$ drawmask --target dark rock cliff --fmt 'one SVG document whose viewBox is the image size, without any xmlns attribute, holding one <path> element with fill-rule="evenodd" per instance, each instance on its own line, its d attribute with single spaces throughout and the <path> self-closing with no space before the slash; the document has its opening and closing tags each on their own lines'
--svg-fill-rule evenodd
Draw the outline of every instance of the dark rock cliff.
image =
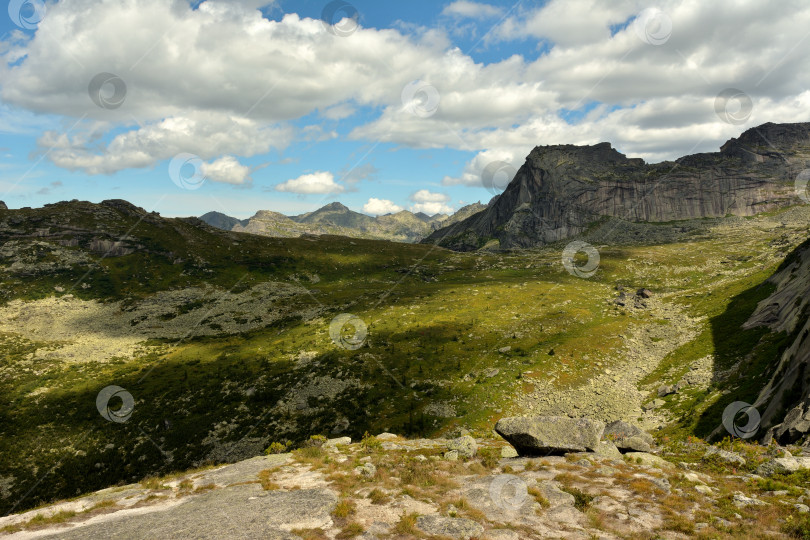
<svg viewBox="0 0 810 540">
<path fill-rule="evenodd" d="M 659 222 L 730 215 L 747 216 L 800 202 L 794 186 L 795 177 L 810 165 L 810 123 L 794 124 L 776 124 L 768 123 L 746 131 L 738 138 L 727 141 L 718 152 L 689 155 L 672 162 L 647 164 L 641 159 L 629 159 L 606 142 L 591 146 L 559 145 L 535 147 L 506 189 L 487 209 L 459 222 L 435 231 L 423 241 L 458 250 L 475 250 L 494 238 L 504 248 L 530 247 L 562 240 L 580 233 L 605 216 L 640 222 Z"/>
</svg>

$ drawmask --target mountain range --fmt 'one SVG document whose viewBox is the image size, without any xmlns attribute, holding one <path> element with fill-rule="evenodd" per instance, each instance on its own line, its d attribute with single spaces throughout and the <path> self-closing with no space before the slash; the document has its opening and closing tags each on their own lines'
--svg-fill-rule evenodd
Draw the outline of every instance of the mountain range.
<svg viewBox="0 0 810 540">
<path fill-rule="evenodd" d="M 261 210 L 249 219 L 242 220 L 217 212 L 205 213 L 200 219 L 212 226 L 225 230 L 277 237 L 299 237 L 303 235 L 322 234 L 329 234 L 360 238 L 386 240 L 411 243 L 420 241 L 436 229 L 458 222 L 486 208 L 482 203 L 474 203 L 463 207 L 452 215 L 440 214 L 429 216 L 421 212 L 415 213 L 405 210 L 395 213 L 373 217 L 353 211 L 339 202 L 334 202 L 314 211 L 299 215 L 289 216 L 276 212 Z"/>
<path fill-rule="evenodd" d="M 606 142 L 590 146 L 558 145 L 535 147 L 512 181 L 498 198 L 483 211 L 434 232 L 423 241 L 458 250 L 474 250 L 493 242 L 504 248 L 524 248 L 565 240 L 611 218 L 634 222 L 660 223 L 681 220 L 734 216 L 748 216 L 802 202 L 794 184 L 798 174 L 810 167 L 810 123 L 780 124 L 767 123 L 750 129 L 726 142 L 718 152 L 689 155 L 672 162 L 649 164 L 638 158 L 627 158 Z"/>
</svg>

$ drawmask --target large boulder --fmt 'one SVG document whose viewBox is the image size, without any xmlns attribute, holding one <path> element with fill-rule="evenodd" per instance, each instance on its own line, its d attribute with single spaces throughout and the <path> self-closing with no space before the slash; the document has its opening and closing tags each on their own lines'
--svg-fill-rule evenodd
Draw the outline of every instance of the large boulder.
<svg viewBox="0 0 810 540">
<path fill-rule="evenodd" d="M 604 422 L 583 418 L 573 418 L 557 416 L 539 416 L 535 417 L 509 417 L 498 420 L 494 430 L 510 443 L 521 456 L 532 456 L 584 451 L 593 451 L 597 449 L 605 427 Z"/>
<path fill-rule="evenodd" d="M 618 420 L 608 424 L 605 428 L 603 438 L 608 441 L 612 442 L 622 453 L 633 451 L 640 452 L 651 452 L 654 442 L 652 436 L 638 427 L 623 421 Z"/>
</svg>

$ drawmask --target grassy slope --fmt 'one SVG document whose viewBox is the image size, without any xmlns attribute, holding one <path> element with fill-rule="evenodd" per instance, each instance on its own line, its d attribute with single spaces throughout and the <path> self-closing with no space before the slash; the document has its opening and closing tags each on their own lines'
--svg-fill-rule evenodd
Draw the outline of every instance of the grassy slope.
<svg viewBox="0 0 810 540">
<path fill-rule="evenodd" d="M 265 238 L 200 228 L 179 220 L 156 220 L 118 213 L 97 219 L 85 208 L 54 207 L 13 212 L 25 220 L 16 227 L 41 228 L 56 216 L 74 226 L 107 231 L 114 240 L 127 232 L 144 246 L 131 255 L 96 259 L 104 270 L 91 270 L 83 280 L 90 288 L 73 287 L 87 271 L 83 266 L 43 276 L 18 276 L 2 281 L 4 298 L 43 298 L 60 286 L 77 297 L 134 302 L 158 290 L 207 284 L 240 291 L 262 282 L 300 280 L 312 293 L 293 298 L 297 308 L 319 307 L 320 316 L 312 320 L 288 319 L 240 336 L 192 337 L 179 343 L 168 340 L 166 353 L 108 362 L 31 364 L 26 355 L 41 346 L 14 335 L 3 336 L 4 353 L 0 359 L 0 477 L 15 477 L 14 487 L 0 508 L 4 512 L 33 487 L 17 509 L 153 474 L 192 467 L 211 448 L 204 440 L 211 434 L 224 443 L 251 438 L 300 441 L 313 433 L 328 433 L 343 414 L 351 422 L 346 433 L 356 439 L 365 431 L 389 430 L 406 435 L 433 435 L 463 424 L 488 434 L 494 420 L 506 413 L 514 395 L 532 384 L 523 371 L 558 376 L 559 386 L 578 384 L 608 366 L 630 324 L 653 324 L 641 313 L 609 313 L 606 307 L 616 283 L 677 293 L 695 315 L 722 317 L 731 297 L 760 283 L 779 264 L 769 243 L 777 233 L 753 222 L 749 238 L 717 232 L 687 242 L 657 246 L 601 247 L 602 264 L 596 276 L 588 281 L 570 276 L 561 268 L 559 247 L 518 254 L 489 255 L 457 254 L 433 247 L 331 237 L 318 240 Z M 293 384 L 315 377 L 358 378 L 366 387 L 343 392 L 311 414 L 280 412 L 276 404 Z M 120 385 L 136 396 L 136 412 L 126 424 L 106 423 L 94 408 L 97 391 L 110 384 Z M 331 318 L 345 311 L 361 317 L 370 329 L 366 346 L 354 352 L 335 347 L 327 332 Z M 716 348 L 711 327 L 696 343 L 676 352 L 667 362 L 680 369 Z M 451 402 L 457 415 L 447 418 L 425 413 L 425 405 Z M 293 359 L 300 351 L 314 351 L 317 357 L 304 367 L 295 368 Z M 739 307 L 732 325 L 750 308 L 750 301 Z M 487 368 L 499 368 L 498 376 L 485 377 Z M 762 257 L 739 257 L 753 250 Z"/>
</svg>

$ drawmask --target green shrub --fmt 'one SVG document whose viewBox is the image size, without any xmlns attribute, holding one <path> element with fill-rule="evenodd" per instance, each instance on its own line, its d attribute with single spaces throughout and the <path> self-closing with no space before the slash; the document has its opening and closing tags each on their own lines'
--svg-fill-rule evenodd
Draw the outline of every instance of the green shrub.
<svg viewBox="0 0 810 540">
<path fill-rule="evenodd" d="M 361 441 L 361 446 L 366 452 L 370 452 L 382 449 L 382 442 L 374 436 L 371 435 L 367 432 L 365 432 Z"/>
<path fill-rule="evenodd" d="M 290 440 L 284 443 L 276 442 L 271 443 L 270 445 L 264 452 L 265 455 L 269 455 L 285 453 L 288 449 L 291 444 Z"/>
<path fill-rule="evenodd" d="M 783 532 L 793 538 L 804 540 L 810 540 L 810 515 L 804 515 L 794 516 L 792 515 L 787 517 L 782 528 Z"/>
<path fill-rule="evenodd" d="M 563 487 L 562 490 L 574 496 L 575 500 L 574 506 L 579 510 L 584 511 L 588 507 L 594 498 L 594 496 L 586 494 L 577 488 L 573 487 Z"/>
</svg>

